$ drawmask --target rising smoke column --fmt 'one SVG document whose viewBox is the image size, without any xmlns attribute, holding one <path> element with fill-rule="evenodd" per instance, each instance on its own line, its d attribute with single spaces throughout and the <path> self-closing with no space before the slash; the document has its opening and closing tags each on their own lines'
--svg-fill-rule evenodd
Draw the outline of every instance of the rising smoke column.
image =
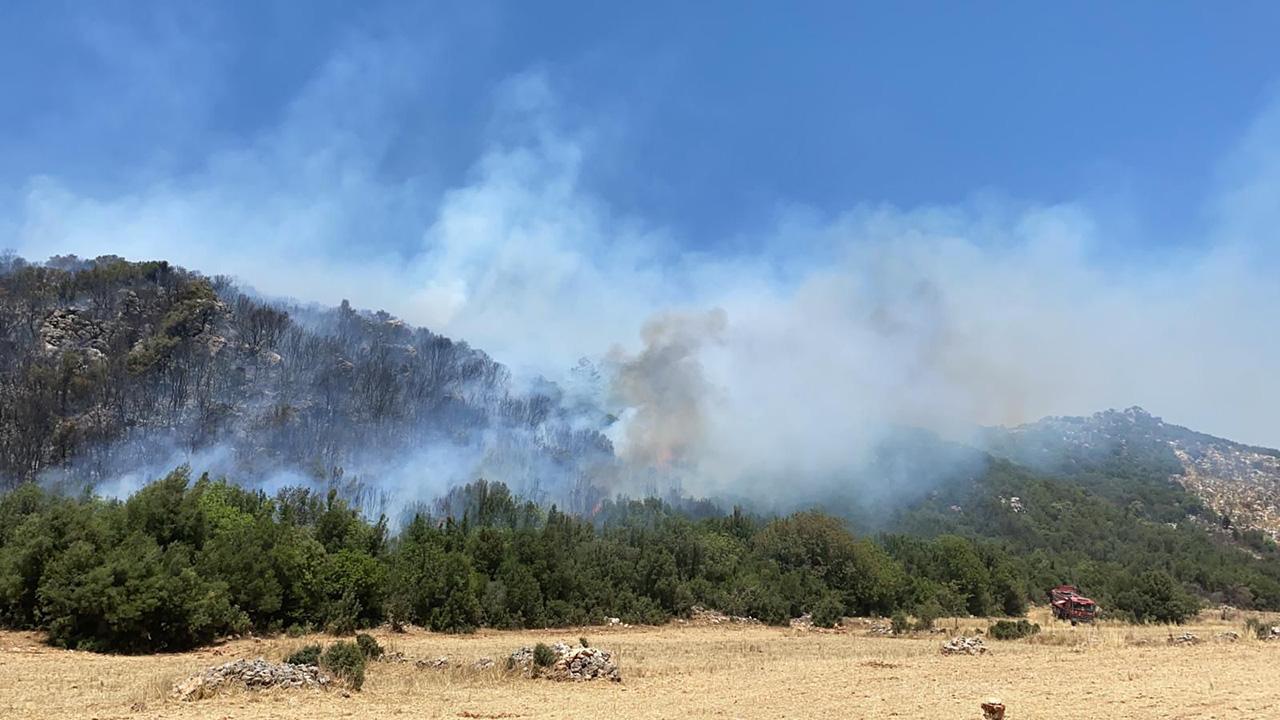
<svg viewBox="0 0 1280 720">
<path fill-rule="evenodd" d="M 678 479 L 679 475 L 692 471 L 707 439 L 709 403 L 715 402 L 715 391 L 707 379 L 698 354 L 703 347 L 721 342 L 728 322 L 725 311 L 717 308 L 706 312 L 664 312 L 649 319 L 640 331 L 645 346 L 638 354 L 630 355 L 620 349 L 612 351 L 607 361 L 614 367 L 609 399 L 614 406 L 624 408 L 617 426 L 612 434 L 619 457 L 627 465 L 632 481 L 644 477 L 647 485 L 660 476 Z"/>
</svg>

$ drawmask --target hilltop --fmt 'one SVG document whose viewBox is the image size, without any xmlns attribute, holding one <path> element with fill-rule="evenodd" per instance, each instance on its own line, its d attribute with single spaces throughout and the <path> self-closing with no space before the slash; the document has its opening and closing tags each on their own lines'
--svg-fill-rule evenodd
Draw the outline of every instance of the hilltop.
<svg viewBox="0 0 1280 720">
<path fill-rule="evenodd" d="M 997 428 L 987 431 L 990 451 L 1033 468 L 1075 477 L 1101 473 L 1125 476 L 1140 473 L 1157 482 L 1166 478 L 1180 486 L 1215 513 L 1222 528 L 1244 532 L 1260 531 L 1275 539 L 1280 532 L 1280 451 L 1243 444 L 1169 423 L 1137 406 L 1122 410 L 1108 410 L 1085 417 L 1053 417 L 1009 429 Z"/>
</svg>

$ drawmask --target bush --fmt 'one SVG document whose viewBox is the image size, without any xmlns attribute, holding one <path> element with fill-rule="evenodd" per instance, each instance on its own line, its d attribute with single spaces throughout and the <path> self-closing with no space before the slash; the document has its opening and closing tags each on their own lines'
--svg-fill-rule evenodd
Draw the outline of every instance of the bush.
<svg viewBox="0 0 1280 720">
<path fill-rule="evenodd" d="M 329 646 L 320 659 L 320 665 L 350 686 L 352 689 L 359 690 L 363 685 L 366 663 L 366 658 L 360 647 L 356 643 L 348 641 L 339 641 Z"/>
<path fill-rule="evenodd" d="M 366 633 L 360 633 L 356 635 L 356 642 L 366 659 L 373 660 L 380 658 L 384 653 L 384 649 L 375 638 Z"/>
<path fill-rule="evenodd" d="M 1251 634 L 1260 639 L 1268 639 L 1271 635 L 1271 624 L 1254 617 L 1246 618 L 1245 625 L 1246 634 Z"/>
<path fill-rule="evenodd" d="M 1156 569 L 1142 574 L 1128 583 L 1126 588 L 1116 595 L 1114 603 L 1116 609 L 1133 617 L 1136 622 L 1143 623 L 1147 622 L 1181 624 L 1199 611 L 1199 602 L 1185 591 L 1168 573 Z"/>
<path fill-rule="evenodd" d="M 911 631 L 911 624 L 905 613 L 901 612 L 895 612 L 891 619 L 891 627 L 893 634 L 898 635 L 905 634 Z"/>
<path fill-rule="evenodd" d="M 829 594 L 820 599 L 812 609 L 811 618 L 816 627 L 831 628 L 841 621 L 844 614 L 844 608 L 838 597 Z"/>
<path fill-rule="evenodd" d="M 589 640 L 585 637 L 580 637 L 579 640 L 581 647 L 590 647 Z"/>
<path fill-rule="evenodd" d="M 325 629 L 329 634 L 337 636 L 344 636 L 353 634 L 357 628 L 361 611 L 361 605 L 354 593 L 348 591 L 338 600 L 330 604 L 327 613 Z"/>
<path fill-rule="evenodd" d="M 538 643 L 534 648 L 533 655 L 533 659 L 536 666 L 541 667 L 549 667 L 555 663 L 558 658 L 557 653 L 549 646 L 544 643 Z"/>
<path fill-rule="evenodd" d="M 48 565 L 38 591 L 52 644 L 86 650 L 130 653 L 181 650 L 212 642 L 218 635 L 243 630 L 247 624 L 245 616 L 229 603 L 226 584 L 201 577 L 190 564 L 188 553 L 180 543 L 162 550 L 150 536 L 135 532 L 108 550 L 79 540 Z"/>
<path fill-rule="evenodd" d="M 292 653 L 285 658 L 284 662 L 288 664 L 297 665 L 304 665 L 315 666 L 320 664 L 320 659 L 322 652 L 322 647 L 318 644 L 309 644 Z"/>
<path fill-rule="evenodd" d="M 1038 624 L 1031 623 L 1024 618 L 1017 621 L 1001 620 L 989 626 L 988 631 L 989 636 L 998 640 L 1018 640 L 1039 633 L 1041 628 Z"/>
</svg>

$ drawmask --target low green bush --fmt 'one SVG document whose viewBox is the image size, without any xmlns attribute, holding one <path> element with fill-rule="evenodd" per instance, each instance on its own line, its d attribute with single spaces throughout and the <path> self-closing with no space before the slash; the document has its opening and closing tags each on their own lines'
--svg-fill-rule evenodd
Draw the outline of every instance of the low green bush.
<svg viewBox="0 0 1280 720">
<path fill-rule="evenodd" d="M 358 633 L 356 636 L 356 642 L 366 659 L 373 660 L 380 658 L 384 653 L 384 649 L 375 638 L 366 633 Z"/>
<path fill-rule="evenodd" d="M 844 607 L 840 600 L 832 594 L 824 595 L 814 606 L 810 617 L 816 626 L 824 628 L 831 628 L 840 622 L 844 614 Z"/>
<path fill-rule="evenodd" d="M 912 625 L 906 614 L 902 612 L 896 612 L 891 618 L 891 627 L 893 634 L 898 635 L 909 633 L 912 629 Z"/>
<path fill-rule="evenodd" d="M 557 653 L 549 646 L 544 643 L 538 643 L 534 648 L 533 657 L 534 663 L 539 667 L 548 667 L 554 664 L 557 659 Z"/>
<path fill-rule="evenodd" d="M 294 652 L 285 658 L 285 663 L 296 665 L 318 665 L 322 651 L 322 647 L 318 644 L 309 644 Z"/>
<path fill-rule="evenodd" d="M 1039 633 L 1041 628 L 1038 624 L 1034 624 L 1025 619 L 1021 619 L 1016 621 L 1004 620 L 997 621 L 988 628 L 988 636 L 998 640 L 1018 640 Z"/>
<path fill-rule="evenodd" d="M 353 689 L 358 690 L 362 687 L 365 675 L 366 659 L 364 654 L 355 642 L 345 641 L 332 643 L 320 658 L 320 665 L 345 683 Z"/>
</svg>

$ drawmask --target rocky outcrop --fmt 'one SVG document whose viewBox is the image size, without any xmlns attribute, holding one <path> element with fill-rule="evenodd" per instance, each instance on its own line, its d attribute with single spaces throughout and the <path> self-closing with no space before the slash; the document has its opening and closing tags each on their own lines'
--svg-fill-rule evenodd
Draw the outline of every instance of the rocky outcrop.
<svg viewBox="0 0 1280 720">
<path fill-rule="evenodd" d="M 81 350 L 94 359 L 100 359 L 108 348 L 106 340 L 106 332 L 101 324 L 75 308 L 60 308 L 52 311 L 45 319 L 40 328 L 39 334 L 45 351 L 51 353 Z"/>
</svg>

